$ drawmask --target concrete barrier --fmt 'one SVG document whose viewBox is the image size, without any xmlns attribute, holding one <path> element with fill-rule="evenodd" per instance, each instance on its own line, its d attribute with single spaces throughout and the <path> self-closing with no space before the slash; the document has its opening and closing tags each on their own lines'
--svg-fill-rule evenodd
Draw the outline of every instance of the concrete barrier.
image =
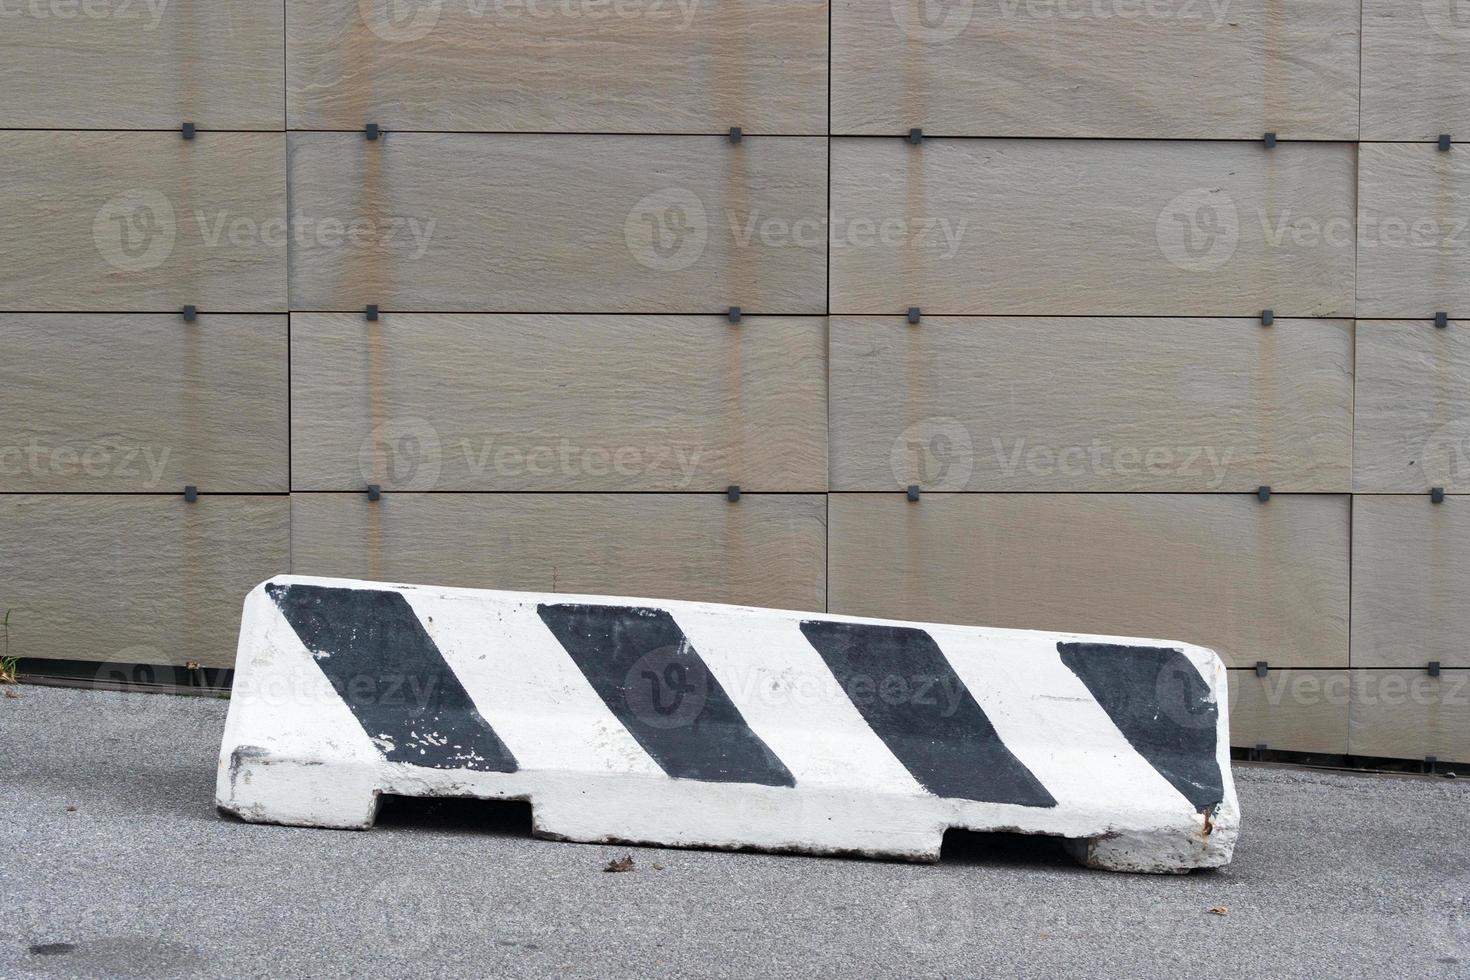
<svg viewBox="0 0 1470 980">
<path fill-rule="evenodd" d="M 870 855 L 936 861 L 946 828 L 1056 835 L 1087 865 L 1124 871 L 1177 872 L 1229 862 L 1240 818 L 1230 770 L 1225 670 L 1212 651 L 1179 643 L 893 622 L 695 603 L 508 593 L 282 576 L 255 589 L 246 600 L 232 697 L 220 758 L 216 798 L 221 808 L 252 821 L 340 828 L 370 828 L 380 794 L 529 799 L 537 835 L 566 840 Z"/>
</svg>

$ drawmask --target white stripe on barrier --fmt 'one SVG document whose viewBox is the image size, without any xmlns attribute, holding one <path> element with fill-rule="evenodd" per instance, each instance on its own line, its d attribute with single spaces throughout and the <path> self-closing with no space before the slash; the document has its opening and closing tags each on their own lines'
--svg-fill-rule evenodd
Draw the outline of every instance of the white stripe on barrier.
<svg viewBox="0 0 1470 980">
<path fill-rule="evenodd" d="M 799 783 L 828 784 L 855 790 L 902 795 L 927 795 L 868 725 L 793 620 L 752 617 L 739 632 L 729 629 L 729 613 L 679 610 L 675 618 L 712 673 L 740 708 L 745 720 L 785 764 Z"/>
<path fill-rule="evenodd" d="M 1128 806 L 1162 805 L 1166 813 L 1187 806 L 1187 801 L 1133 748 L 1084 685 L 1060 660 L 1056 634 L 1019 634 L 1003 654 L 984 635 L 962 629 L 938 627 L 929 630 L 1009 748 L 1055 796 L 1060 808 L 1092 810 Z"/>
<path fill-rule="evenodd" d="M 536 613 L 535 603 L 513 602 L 491 605 L 458 595 L 439 595 L 417 590 L 404 594 L 449 665 L 520 764 L 521 768 L 616 773 L 664 778 L 664 773 L 613 715 Z"/>
</svg>

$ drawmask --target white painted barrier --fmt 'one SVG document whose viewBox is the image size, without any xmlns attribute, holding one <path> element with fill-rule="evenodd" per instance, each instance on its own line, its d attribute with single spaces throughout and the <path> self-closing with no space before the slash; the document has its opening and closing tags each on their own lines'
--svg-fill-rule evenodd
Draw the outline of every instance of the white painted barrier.
<svg viewBox="0 0 1470 980">
<path fill-rule="evenodd" d="M 529 799 L 537 835 L 570 840 L 857 854 L 935 861 L 946 828 L 1057 835 L 1088 865 L 1124 871 L 1175 872 L 1229 862 L 1240 817 L 1230 772 L 1225 670 L 1209 649 L 1159 641 L 903 623 L 695 603 L 493 592 L 282 576 L 255 589 L 246 601 L 232 698 L 219 763 L 217 803 L 249 821 L 361 829 L 374 823 L 379 794 Z"/>
</svg>

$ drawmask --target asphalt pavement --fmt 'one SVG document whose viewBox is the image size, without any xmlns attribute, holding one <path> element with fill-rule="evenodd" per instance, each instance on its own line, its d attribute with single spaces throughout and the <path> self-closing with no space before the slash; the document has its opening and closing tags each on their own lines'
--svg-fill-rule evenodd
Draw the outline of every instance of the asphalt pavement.
<svg viewBox="0 0 1470 980">
<path fill-rule="evenodd" d="M 1229 868 L 1177 878 L 1125 875 L 1077 868 L 1049 840 L 977 837 L 955 842 L 939 865 L 567 844 L 529 838 L 522 813 L 473 804 L 405 803 L 387 809 L 372 832 L 328 831 L 250 825 L 220 816 L 213 806 L 214 775 L 226 704 L 218 699 L 21 687 L 0 701 L 0 976 L 517 976 L 624 977 L 700 976 L 1271 977 L 1470 977 L 1470 778 L 1379 776 L 1258 766 L 1235 768 L 1244 821 L 1235 860 Z M 633 859 L 628 873 L 603 871 L 626 854 Z"/>
</svg>

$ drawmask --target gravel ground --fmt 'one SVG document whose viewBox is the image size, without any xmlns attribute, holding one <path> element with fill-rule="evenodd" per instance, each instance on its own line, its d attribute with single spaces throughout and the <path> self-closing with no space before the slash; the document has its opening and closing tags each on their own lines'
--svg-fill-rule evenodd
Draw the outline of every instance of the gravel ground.
<svg viewBox="0 0 1470 980">
<path fill-rule="evenodd" d="M 1235 769 L 1245 822 L 1233 865 L 1180 878 L 1122 875 L 1076 868 L 1047 840 L 975 838 L 959 843 L 937 867 L 865 861 L 564 844 L 529 839 L 510 816 L 457 804 L 404 804 L 366 834 L 250 825 L 219 817 L 212 802 L 215 763 L 226 705 L 220 700 L 22 687 L 0 700 L 0 910 L 0 976 L 335 976 L 430 975 L 628 977 L 671 975 L 958 975 L 1012 977 L 1470 977 L 1470 779 L 1372 776 L 1250 766 Z M 607 861 L 632 855 L 632 873 L 604 874 Z"/>
</svg>

